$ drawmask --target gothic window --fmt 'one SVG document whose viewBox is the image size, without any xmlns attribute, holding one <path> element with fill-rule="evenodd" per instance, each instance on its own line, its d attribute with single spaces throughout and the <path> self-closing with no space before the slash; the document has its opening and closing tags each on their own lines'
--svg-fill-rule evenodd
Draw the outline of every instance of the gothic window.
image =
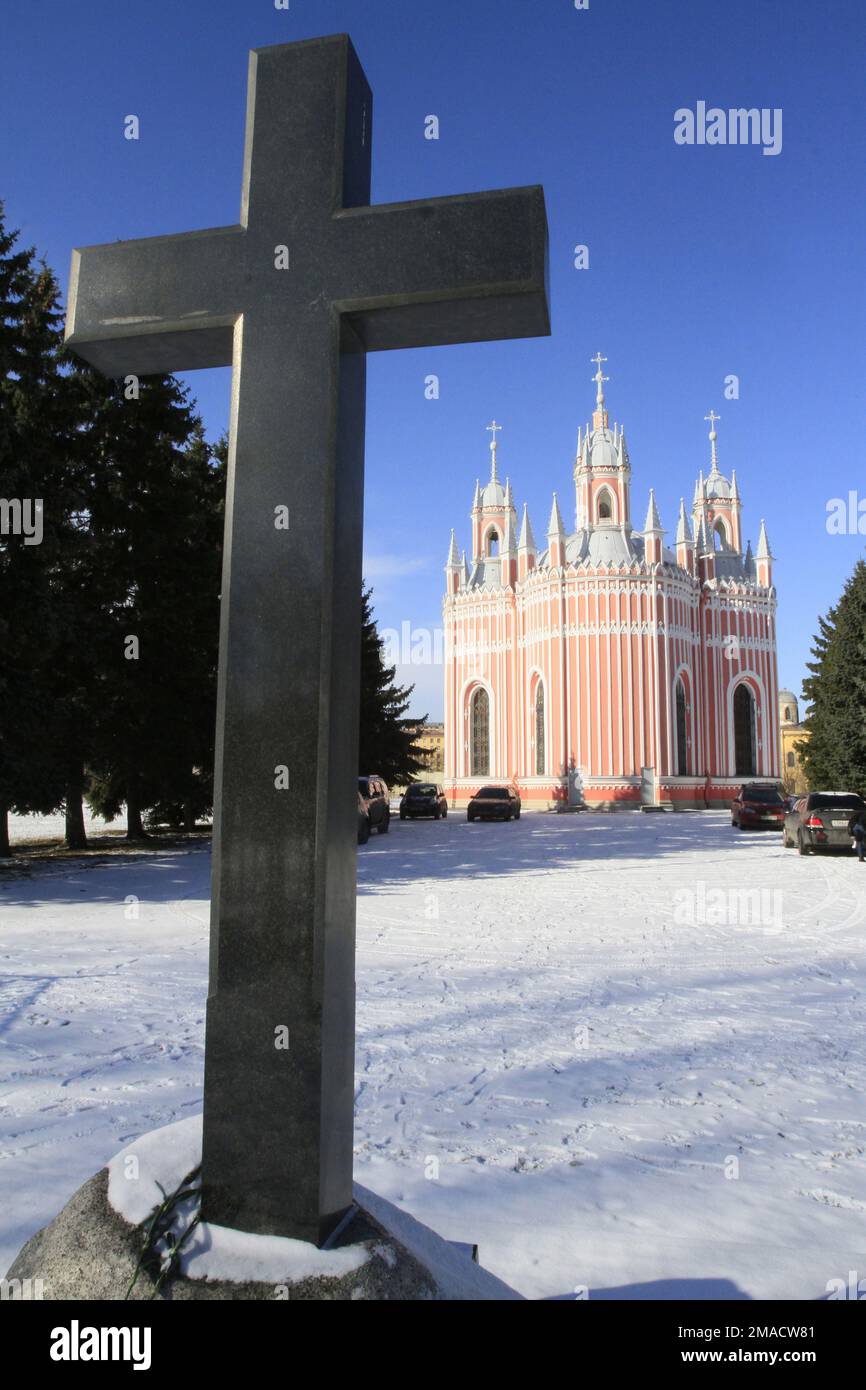
<svg viewBox="0 0 866 1390">
<path fill-rule="evenodd" d="M 718 551 L 727 548 L 727 539 L 725 527 L 723 521 L 720 519 L 716 521 L 713 531 L 714 550 Z"/>
<path fill-rule="evenodd" d="M 482 688 L 478 688 L 472 697 L 471 704 L 471 776 L 485 776 L 490 774 L 489 699 L 487 692 Z"/>
<path fill-rule="evenodd" d="M 612 520 L 612 503 L 610 495 L 605 489 L 599 496 L 598 509 L 598 517 L 599 521 L 608 520 Z"/>
<path fill-rule="evenodd" d="M 487 555 L 490 557 L 496 557 L 498 554 L 498 545 L 499 541 L 498 534 L 495 530 L 491 530 L 488 536 Z"/>
<path fill-rule="evenodd" d="M 737 775 L 747 777 L 756 775 L 755 701 L 748 684 L 742 683 L 735 690 L 734 699 L 735 771 Z"/>
<path fill-rule="evenodd" d="M 541 776 L 545 774 L 545 707 L 543 683 L 539 680 L 536 693 L 535 706 L 535 774 Z"/>
<path fill-rule="evenodd" d="M 684 685 L 680 678 L 676 685 L 676 724 L 677 746 L 677 773 L 682 776 L 688 775 L 688 750 L 686 696 Z"/>
</svg>

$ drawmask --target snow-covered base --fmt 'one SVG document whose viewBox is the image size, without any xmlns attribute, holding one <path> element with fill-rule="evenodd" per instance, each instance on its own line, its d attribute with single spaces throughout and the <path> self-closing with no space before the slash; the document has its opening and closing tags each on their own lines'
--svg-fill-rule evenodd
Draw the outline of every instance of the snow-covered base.
<svg viewBox="0 0 866 1390">
<path fill-rule="evenodd" d="M 481 1301 L 520 1300 L 520 1296 L 429 1229 L 362 1188 L 356 1189 L 355 1202 L 331 1250 L 325 1251 L 303 1241 L 254 1234 L 197 1221 L 199 1210 L 197 1187 L 186 1182 L 201 1163 L 202 1118 L 194 1116 L 140 1137 L 79 1189 L 58 1215 L 25 1245 L 8 1271 L 13 1299 L 38 1286 L 40 1298 L 56 1301 L 146 1300 L 157 1297 L 179 1300 L 320 1300 Z M 143 1224 L 158 1208 L 166 1214 L 155 1236 L 150 1222 L 148 1258 L 142 1265 Z M 168 1256 L 180 1254 L 175 1268 Z"/>
<path fill-rule="evenodd" d="M 478 1242 L 482 1265 L 530 1297 L 683 1297 L 821 1298 L 832 1279 L 866 1278 L 866 869 L 850 857 L 800 858 L 774 833 L 732 831 L 726 814 L 608 815 L 529 815 L 509 824 L 467 824 L 465 817 L 400 823 L 359 850 L 356 1178 L 452 1241 Z M 107 1158 L 143 1133 L 200 1111 L 207 960 L 209 854 L 198 846 L 90 868 L 68 862 L 0 883 L 0 1269 Z"/>
<path fill-rule="evenodd" d="M 361 1267 L 370 1257 L 363 1245 L 325 1252 L 306 1242 L 238 1231 L 215 1224 L 200 1223 L 180 1253 L 181 1271 L 185 1277 L 239 1282 L 290 1283 L 323 1276 L 339 1278 Z M 163 1193 L 173 1193 L 201 1161 L 202 1121 L 200 1114 L 143 1135 L 109 1162 L 108 1200 L 113 1210 L 132 1226 L 139 1226 L 163 1200 Z M 188 1206 L 184 1214 L 187 1221 L 192 1214 Z"/>
</svg>

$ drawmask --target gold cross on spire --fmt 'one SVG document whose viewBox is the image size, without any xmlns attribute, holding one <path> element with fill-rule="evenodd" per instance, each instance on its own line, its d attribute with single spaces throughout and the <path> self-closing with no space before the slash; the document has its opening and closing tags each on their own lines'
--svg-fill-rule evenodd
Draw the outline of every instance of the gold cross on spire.
<svg viewBox="0 0 866 1390">
<path fill-rule="evenodd" d="M 485 428 L 492 433 L 492 439 L 490 444 L 491 456 L 491 480 L 496 480 L 497 476 L 496 470 L 497 462 L 496 454 L 497 450 L 497 432 L 501 431 L 503 427 L 494 421 Z"/>
<path fill-rule="evenodd" d="M 709 439 L 711 443 L 711 455 L 712 469 L 717 472 L 717 452 L 716 443 L 717 439 L 716 422 L 722 418 L 711 409 L 710 413 L 704 418 L 710 423 L 711 427 L 709 435 Z"/>
</svg>

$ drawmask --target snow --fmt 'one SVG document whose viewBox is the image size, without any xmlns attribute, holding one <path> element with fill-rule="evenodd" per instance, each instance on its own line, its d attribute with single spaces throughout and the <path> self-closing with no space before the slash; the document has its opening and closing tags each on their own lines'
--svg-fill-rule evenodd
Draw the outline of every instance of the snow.
<svg viewBox="0 0 866 1390">
<path fill-rule="evenodd" d="M 398 822 L 359 851 L 356 1180 L 451 1240 L 479 1244 L 482 1265 L 528 1297 L 818 1298 L 852 1269 L 865 1276 L 866 1010 L 866 872 L 852 856 L 799 858 L 773 833 L 736 833 L 724 814 L 623 815 L 526 815 L 515 823 Z M 112 862 L 62 861 L 0 874 L 0 1268 L 110 1156 L 155 1128 L 199 1114 L 206 982 L 209 853 L 198 846 Z"/>
<path fill-rule="evenodd" d="M 342 1277 L 360 1268 L 370 1258 L 363 1246 L 352 1246 L 333 1251 L 321 1251 L 308 1242 L 238 1231 L 205 1221 L 196 1227 L 181 1249 L 180 1264 L 182 1273 L 193 1279 L 290 1283 L 319 1276 Z M 172 1194 L 201 1162 L 202 1122 L 199 1114 L 143 1135 L 109 1161 L 108 1203 L 130 1224 L 139 1225 L 163 1200 L 164 1194 Z M 177 1237 L 186 1229 L 196 1203 L 189 1201 L 179 1204 L 181 1219 L 177 1225 Z"/>
<path fill-rule="evenodd" d="M 14 846 L 37 841 L 57 839 L 63 840 L 65 836 L 65 817 L 63 813 L 49 815 L 40 815 L 30 814 L 9 816 L 10 843 Z M 89 806 L 85 803 L 84 808 L 84 820 L 85 830 L 88 835 L 102 836 L 112 833 L 126 833 L 126 815 L 120 815 L 109 823 L 92 813 Z"/>
</svg>

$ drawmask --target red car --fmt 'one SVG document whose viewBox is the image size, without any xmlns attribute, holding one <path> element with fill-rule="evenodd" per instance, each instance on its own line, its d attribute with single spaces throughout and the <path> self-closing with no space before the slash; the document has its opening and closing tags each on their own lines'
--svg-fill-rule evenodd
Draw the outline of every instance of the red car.
<svg viewBox="0 0 866 1390">
<path fill-rule="evenodd" d="M 752 828 L 778 829 L 783 828 L 786 808 L 785 801 L 778 787 L 765 784 L 744 784 L 731 806 L 731 826 L 741 829 Z"/>
</svg>

